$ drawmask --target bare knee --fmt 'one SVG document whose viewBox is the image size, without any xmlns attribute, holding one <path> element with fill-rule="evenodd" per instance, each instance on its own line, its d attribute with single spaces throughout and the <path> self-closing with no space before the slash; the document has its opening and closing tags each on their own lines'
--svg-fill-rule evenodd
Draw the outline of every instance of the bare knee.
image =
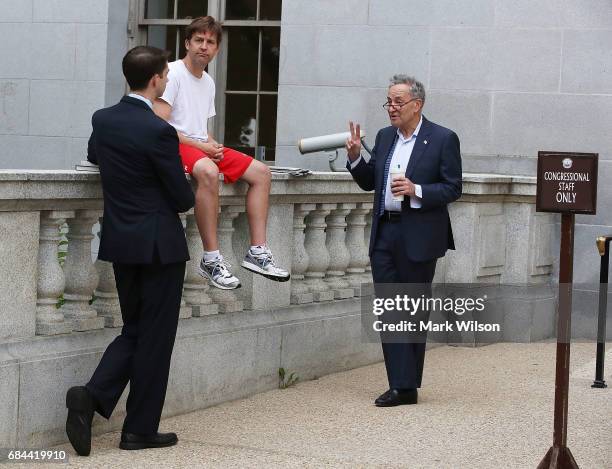
<svg viewBox="0 0 612 469">
<path fill-rule="evenodd" d="M 271 171 L 268 165 L 261 163 L 262 170 L 263 176 L 262 176 L 268 184 L 272 181 L 271 180 L 272 176 Z"/>
<path fill-rule="evenodd" d="M 213 161 L 208 158 L 203 158 L 198 160 L 194 166 L 192 174 L 198 183 L 206 187 L 217 187 L 218 185 L 219 170 L 217 165 Z"/>
<path fill-rule="evenodd" d="M 253 161 L 247 170 L 252 173 L 250 178 L 252 181 L 251 183 L 270 185 L 271 183 L 271 171 L 269 167 L 265 164 L 259 161 Z"/>
</svg>

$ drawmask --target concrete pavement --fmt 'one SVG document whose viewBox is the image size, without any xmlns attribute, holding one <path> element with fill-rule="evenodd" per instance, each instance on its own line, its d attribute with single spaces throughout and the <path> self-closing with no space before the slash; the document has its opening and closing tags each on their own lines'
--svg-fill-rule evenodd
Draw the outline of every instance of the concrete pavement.
<svg viewBox="0 0 612 469">
<path fill-rule="evenodd" d="M 419 395 L 419 405 L 376 409 L 372 400 L 384 390 L 386 381 L 384 365 L 378 364 L 327 376 L 282 390 L 275 390 L 162 421 L 160 430 L 178 432 L 180 443 L 174 448 L 130 452 L 118 450 L 119 432 L 95 437 L 91 457 L 77 457 L 69 445 L 58 447 L 69 451 L 69 466 L 81 468 L 180 468 L 203 467 L 217 468 L 368 467 L 444 468 L 535 468 L 552 444 L 555 343 L 500 344 L 477 348 L 439 347 L 427 351 L 423 388 Z M 611 389 L 590 389 L 594 371 L 594 343 L 581 343 L 572 345 L 568 444 L 580 468 L 612 468 L 612 353 L 608 353 L 606 378 Z M 40 468 L 43 464 L 18 466 Z"/>
</svg>

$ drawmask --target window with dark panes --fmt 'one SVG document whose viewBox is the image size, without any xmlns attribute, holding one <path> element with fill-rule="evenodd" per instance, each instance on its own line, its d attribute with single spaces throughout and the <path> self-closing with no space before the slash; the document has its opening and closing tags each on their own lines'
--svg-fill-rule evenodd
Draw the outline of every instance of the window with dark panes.
<svg viewBox="0 0 612 469">
<path fill-rule="evenodd" d="M 183 35 L 184 26 L 189 23 L 191 19 L 208 14 L 208 2 L 204 0 L 144 0 L 141 5 L 141 15 L 140 24 L 145 26 L 145 35 L 144 42 L 148 45 L 152 45 L 171 52 L 170 61 L 183 57 L 185 53 Z"/>
<path fill-rule="evenodd" d="M 224 126 L 224 144 L 262 159 L 274 161 L 275 157 L 277 93 L 278 89 L 280 36 L 281 0 L 228 0 L 225 4 L 225 16 L 224 22 L 227 38 L 226 75 L 226 104 Z"/>
<path fill-rule="evenodd" d="M 139 43 L 153 45 L 171 52 L 171 60 L 181 59 L 185 54 L 183 29 L 193 18 L 210 14 L 222 20 L 224 32 L 221 50 L 215 61 L 211 62 L 209 71 L 215 80 L 217 91 L 216 104 L 218 117 L 212 133 L 227 146 L 261 159 L 275 161 L 277 103 L 279 68 L 281 0 L 138 0 Z"/>
</svg>

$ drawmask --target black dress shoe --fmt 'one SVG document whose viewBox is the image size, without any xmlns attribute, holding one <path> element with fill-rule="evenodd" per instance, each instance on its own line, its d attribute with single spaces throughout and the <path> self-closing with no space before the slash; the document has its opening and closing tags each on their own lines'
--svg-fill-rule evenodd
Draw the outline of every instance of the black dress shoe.
<svg viewBox="0 0 612 469">
<path fill-rule="evenodd" d="M 157 434 L 144 435 L 122 432 L 120 446 L 121 449 L 126 450 L 137 450 L 151 448 L 169 447 L 177 444 L 178 438 L 175 433 L 155 433 Z"/>
<path fill-rule="evenodd" d="M 95 408 L 95 403 L 94 399 L 85 386 L 77 386 L 69 389 L 66 395 L 66 405 L 68 409 L 68 414 L 66 424 L 66 432 L 70 442 L 77 454 L 81 456 L 88 456 L 91 451 L 91 429 L 93 416 Z"/>
<path fill-rule="evenodd" d="M 418 397 L 418 393 L 416 389 L 404 390 L 393 389 L 389 389 L 375 400 L 375 405 L 379 407 L 386 407 L 402 405 L 406 405 L 417 404 Z"/>
</svg>

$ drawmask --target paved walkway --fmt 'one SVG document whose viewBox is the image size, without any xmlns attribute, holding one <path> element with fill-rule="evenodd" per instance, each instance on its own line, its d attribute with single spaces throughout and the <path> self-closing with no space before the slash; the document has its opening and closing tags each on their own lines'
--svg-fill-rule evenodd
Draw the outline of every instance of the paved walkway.
<svg viewBox="0 0 612 469">
<path fill-rule="evenodd" d="M 94 439 L 92 454 L 89 458 L 76 457 L 68 445 L 71 466 L 82 468 L 190 468 L 194 467 L 247 468 L 339 467 L 472 468 L 535 468 L 552 443 L 555 344 L 504 344 L 475 348 L 438 347 L 427 352 L 424 382 L 419 405 L 376 409 L 372 401 L 385 387 L 384 365 L 378 364 L 328 376 L 283 390 L 276 390 L 163 421 L 160 430 L 178 432 L 179 446 L 168 449 L 128 452 L 117 449 L 119 433 L 107 434 Z M 572 345 L 568 444 L 580 468 L 612 468 L 612 389 L 591 389 L 594 367 L 594 343 Z M 612 353 L 608 353 L 606 378 L 612 387 Z"/>
</svg>

